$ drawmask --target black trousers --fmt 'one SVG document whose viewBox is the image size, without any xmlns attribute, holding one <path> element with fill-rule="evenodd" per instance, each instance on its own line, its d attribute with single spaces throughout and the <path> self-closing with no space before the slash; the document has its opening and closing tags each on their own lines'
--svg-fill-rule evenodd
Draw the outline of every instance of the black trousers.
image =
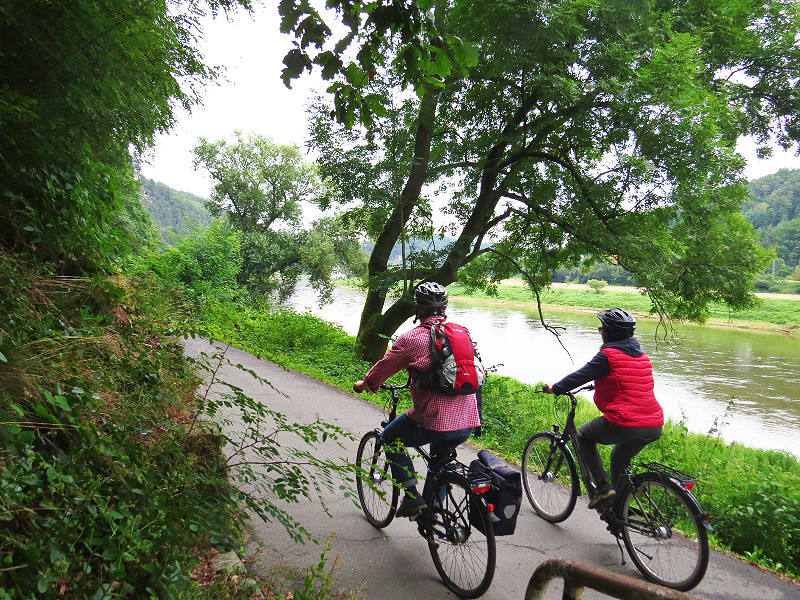
<svg viewBox="0 0 800 600">
<path fill-rule="evenodd" d="M 616 488 L 618 483 L 633 459 L 645 446 L 659 438 L 662 433 L 662 427 L 644 428 L 624 428 L 613 424 L 601 416 L 583 425 L 580 429 L 578 435 L 578 449 L 595 483 L 601 479 L 608 480 L 608 474 L 604 468 L 601 456 L 597 444 L 609 445 L 614 444 L 610 462 L 612 478 L 610 483 Z"/>
</svg>

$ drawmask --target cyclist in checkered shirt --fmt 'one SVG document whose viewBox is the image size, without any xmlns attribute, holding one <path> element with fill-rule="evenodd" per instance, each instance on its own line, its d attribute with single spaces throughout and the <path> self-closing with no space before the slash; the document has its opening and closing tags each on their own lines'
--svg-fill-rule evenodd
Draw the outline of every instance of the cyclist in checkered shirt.
<svg viewBox="0 0 800 600">
<path fill-rule="evenodd" d="M 434 282 L 424 282 L 415 289 L 416 315 L 414 321 L 420 320 L 421 324 L 398 337 L 385 356 L 374 365 L 363 379 L 354 383 L 354 390 L 360 392 L 368 390 L 376 393 L 385 381 L 403 369 L 408 371 L 412 379 L 411 392 L 413 407 L 390 423 L 383 432 L 382 440 L 387 446 L 387 456 L 391 463 L 392 476 L 404 489 L 405 495 L 395 515 L 415 519 L 427 506 L 417 488 L 416 472 L 406 447 L 430 444 L 432 453 L 456 447 L 470 437 L 473 428 L 481 425 L 476 395 L 448 396 L 435 389 L 421 389 L 415 383 L 419 373 L 429 371 L 432 367 L 430 332 L 425 323 L 435 324 L 444 320 L 449 295 L 443 286 Z M 388 451 L 393 443 L 396 451 Z"/>
</svg>

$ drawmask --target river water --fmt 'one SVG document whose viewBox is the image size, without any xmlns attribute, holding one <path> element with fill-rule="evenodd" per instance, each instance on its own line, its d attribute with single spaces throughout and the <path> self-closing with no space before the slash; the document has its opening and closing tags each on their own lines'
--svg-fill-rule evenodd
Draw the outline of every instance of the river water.
<svg viewBox="0 0 800 600">
<path fill-rule="evenodd" d="M 739 442 L 754 447 L 786 450 L 800 457 L 800 339 L 796 336 L 712 326 L 681 324 L 665 338 L 663 328 L 656 332 L 656 320 L 640 319 L 636 335 L 653 362 L 656 394 L 668 418 L 684 422 L 691 431 L 719 435 L 727 442 Z M 552 310 L 545 314 L 548 323 L 565 328 L 559 341 L 541 326 L 537 311 L 497 307 L 469 307 L 453 302 L 447 312 L 451 320 L 467 327 L 478 344 L 485 365 L 502 364 L 496 372 L 530 384 L 553 383 L 584 364 L 596 353 L 600 344 L 596 314 Z M 351 336 L 357 333 L 364 295 L 356 290 L 335 288 L 333 303 L 320 308 L 313 290 L 301 285 L 287 304 L 299 312 L 308 311 L 330 322 L 339 324 Z M 402 332 L 413 327 L 410 318 L 397 332 Z"/>
</svg>

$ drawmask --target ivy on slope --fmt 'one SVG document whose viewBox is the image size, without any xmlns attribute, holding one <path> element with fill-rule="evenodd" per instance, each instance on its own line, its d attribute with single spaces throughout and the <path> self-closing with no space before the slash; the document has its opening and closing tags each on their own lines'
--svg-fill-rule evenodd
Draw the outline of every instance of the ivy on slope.
<svg viewBox="0 0 800 600">
<path fill-rule="evenodd" d="M 0 254 L 0 456 L 0 599 L 94 598 L 192 598 L 201 593 L 189 575 L 193 561 L 191 547 L 203 540 L 225 547 L 236 535 L 238 525 L 229 517 L 238 510 L 233 491 L 198 438 L 186 438 L 198 380 L 184 361 L 182 346 L 167 326 L 180 310 L 159 293 L 155 280 L 55 278 L 40 268 Z"/>
</svg>

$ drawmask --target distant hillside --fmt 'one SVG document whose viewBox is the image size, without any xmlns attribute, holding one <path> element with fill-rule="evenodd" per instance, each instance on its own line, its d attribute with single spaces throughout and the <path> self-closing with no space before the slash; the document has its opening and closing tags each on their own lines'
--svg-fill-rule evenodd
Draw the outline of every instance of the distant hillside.
<svg viewBox="0 0 800 600">
<path fill-rule="evenodd" d="M 140 176 L 142 204 L 146 207 L 158 229 L 163 240 L 167 244 L 172 245 L 178 239 L 187 235 L 191 230 L 194 222 L 208 224 L 211 220 L 210 214 L 204 205 L 205 199 L 199 196 L 186 192 L 175 190 L 164 184 Z"/>
<path fill-rule="evenodd" d="M 406 252 L 407 256 L 412 253 L 435 253 L 440 251 L 456 241 L 456 238 L 446 236 L 440 239 L 436 234 L 433 244 L 429 241 L 412 238 L 406 241 Z M 398 241 L 393 248 L 392 252 L 389 259 L 390 263 L 398 264 L 402 262 L 402 247 L 400 242 Z M 374 245 L 370 240 L 361 244 L 362 249 L 368 256 L 372 252 Z"/>
<path fill-rule="evenodd" d="M 800 169 L 782 169 L 776 173 L 751 181 L 749 187 L 753 199 L 745 204 L 742 213 L 755 227 L 765 247 L 773 248 L 790 269 L 797 267 L 800 262 Z"/>
</svg>

